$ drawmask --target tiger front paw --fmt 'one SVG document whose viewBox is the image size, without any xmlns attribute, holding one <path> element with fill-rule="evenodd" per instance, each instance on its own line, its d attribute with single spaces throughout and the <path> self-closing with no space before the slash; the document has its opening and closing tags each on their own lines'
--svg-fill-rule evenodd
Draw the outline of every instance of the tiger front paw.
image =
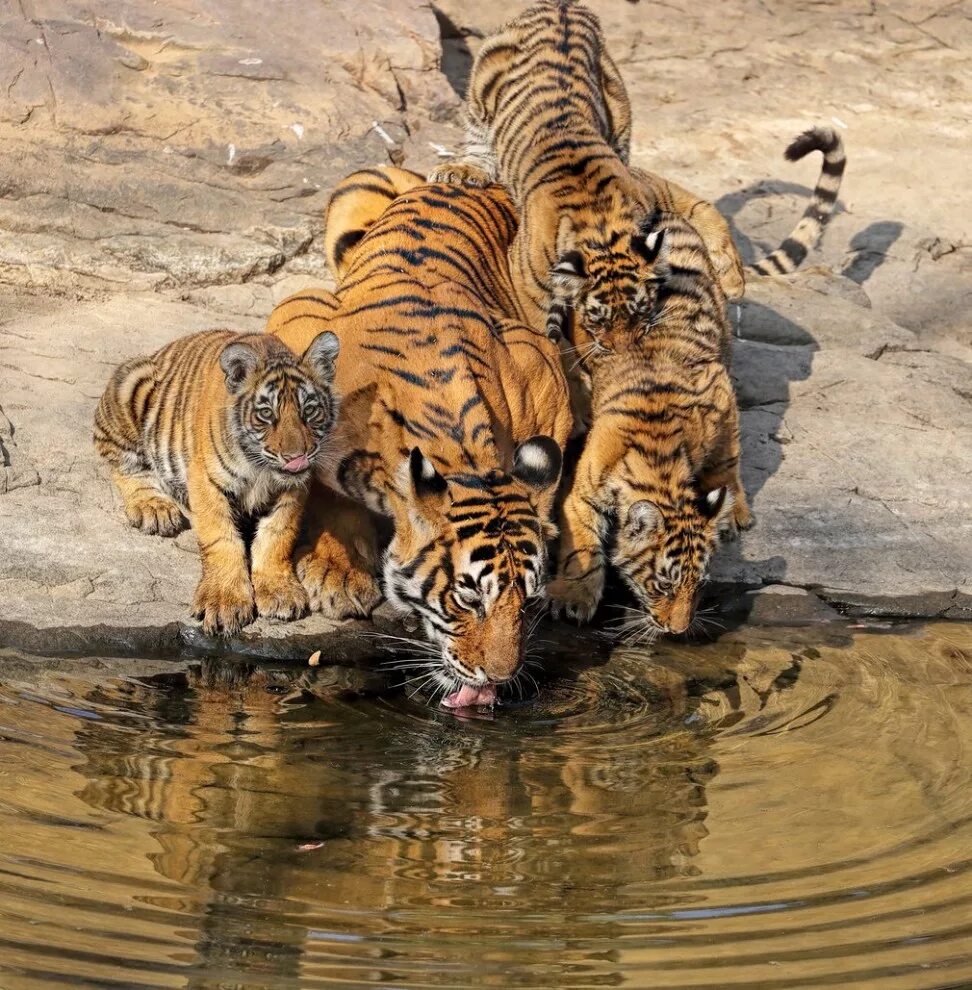
<svg viewBox="0 0 972 990">
<path fill-rule="evenodd" d="M 341 562 L 336 562 L 308 552 L 297 561 L 297 573 L 308 596 L 311 609 L 333 619 L 366 618 L 382 600 L 382 594 L 376 577 L 366 570 Z"/>
<path fill-rule="evenodd" d="M 479 188 L 485 187 L 491 184 L 493 180 L 487 172 L 478 166 L 459 162 L 448 162 L 438 166 L 429 173 L 428 183 L 441 183 L 453 185 L 462 185 Z"/>
<path fill-rule="evenodd" d="M 249 579 L 221 582 L 205 573 L 196 590 L 193 602 L 192 613 L 195 618 L 201 619 L 204 632 L 209 635 L 231 636 L 253 621 L 256 616 L 253 589 Z"/>
<path fill-rule="evenodd" d="M 589 622 L 597 610 L 603 591 L 603 574 L 601 569 L 580 578 L 568 578 L 561 575 L 554 579 L 547 587 L 547 593 L 551 603 L 551 613 L 554 618 L 560 618 L 562 614 L 568 619 L 581 623 Z"/>
<path fill-rule="evenodd" d="M 145 533 L 167 537 L 174 536 L 181 532 L 187 525 L 187 520 L 181 509 L 172 499 L 160 494 L 153 494 L 129 501 L 125 508 L 126 516 L 131 526 Z"/>
<path fill-rule="evenodd" d="M 309 610 L 309 597 L 303 586 L 293 573 L 263 576 L 254 575 L 254 586 L 256 606 L 259 615 L 286 621 L 295 620 L 307 614 Z"/>
</svg>

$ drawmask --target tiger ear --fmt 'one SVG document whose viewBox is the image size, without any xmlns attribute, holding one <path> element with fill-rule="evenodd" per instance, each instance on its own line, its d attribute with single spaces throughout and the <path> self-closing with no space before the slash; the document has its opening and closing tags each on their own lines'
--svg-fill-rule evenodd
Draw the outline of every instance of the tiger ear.
<svg viewBox="0 0 972 990">
<path fill-rule="evenodd" d="M 302 359 L 309 367 L 317 378 L 325 383 L 330 384 L 335 376 L 335 362 L 340 350 L 340 343 L 338 338 L 332 331 L 324 331 L 313 340 L 306 350 Z"/>
<path fill-rule="evenodd" d="M 437 470 L 430 460 L 426 458 L 420 449 L 416 446 L 411 449 L 408 467 L 412 494 L 417 501 L 428 503 L 440 500 L 446 494 L 448 487 L 446 480 Z"/>
<path fill-rule="evenodd" d="M 558 444 L 550 436 L 538 435 L 526 441 L 517 448 L 514 456 L 513 477 L 529 487 L 539 492 L 543 492 L 556 485 L 559 481 L 562 464 L 562 453 Z"/>
<path fill-rule="evenodd" d="M 723 511 L 732 506 L 732 498 L 728 494 L 727 488 L 724 486 L 701 494 L 698 499 L 698 507 L 701 514 L 710 520 L 719 517 Z"/>
<path fill-rule="evenodd" d="M 632 247 L 648 265 L 656 265 L 666 262 L 667 254 L 664 230 L 655 230 L 636 233 L 632 238 Z"/>
<path fill-rule="evenodd" d="M 661 521 L 661 513 L 656 504 L 648 500 L 640 500 L 633 503 L 628 510 L 624 524 L 626 535 L 633 538 L 643 534 L 658 527 Z"/>
<path fill-rule="evenodd" d="M 248 344 L 237 341 L 228 344 L 222 351 L 219 358 L 220 366 L 225 375 L 227 390 L 232 395 L 237 395 L 242 391 L 247 379 L 256 369 L 260 363 L 260 355 Z"/>
</svg>

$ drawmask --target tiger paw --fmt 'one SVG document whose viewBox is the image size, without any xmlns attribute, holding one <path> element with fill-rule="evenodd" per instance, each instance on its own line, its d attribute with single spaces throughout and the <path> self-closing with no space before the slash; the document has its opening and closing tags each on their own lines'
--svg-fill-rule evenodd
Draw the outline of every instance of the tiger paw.
<svg viewBox="0 0 972 990">
<path fill-rule="evenodd" d="M 303 586 L 292 573 L 280 575 L 266 576 L 254 575 L 254 586 L 256 606 L 259 615 L 286 621 L 297 619 L 307 614 L 309 610 L 309 598 Z"/>
<path fill-rule="evenodd" d="M 308 596 L 311 609 L 335 619 L 368 617 L 382 599 L 381 590 L 374 575 L 362 569 L 326 559 L 308 552 L 297 561 L 297 573 Z"/>
<path fill-rule="evenodd" d="M 196 619 L 201 619 L 204 632 L 210 635 L 231 636 L 253 621 L 256 616 L 253 590 L 249 580 L 228 584 L 219 582 L 208 576 L 204 575 L 196 590 L 192 608 L 192 613 Z"/>
<path fill-rule="evenodd" d="M 156 534 L 167 537 L 176 535 L 186 527 L 187 521 L 181 509 L 172 499 L 158 493 L 130 500 L 125 508 L 127 519 L 132 526 L 148 534 Z"/>
<path fill-rule="evenodd" d="M 428 176 L 428 183 L 441 183 L 482 188 L 491 184 L 493 180 L 485 170 L 477 166 L 458 162 L 447 162 L 433 169 Z"/>
<path fill-rule="evenodd" d="M 590 621 L 597 609 L 603 590 L 603 573 L 599 570 L 594 573 L 578 579 L 559 576 L 547 585 L 547 593 L 551 603 L 551 613 L 554 618 L 560 618 L 562 614 L 568 619 L 581 623 Z"/>
</svg>

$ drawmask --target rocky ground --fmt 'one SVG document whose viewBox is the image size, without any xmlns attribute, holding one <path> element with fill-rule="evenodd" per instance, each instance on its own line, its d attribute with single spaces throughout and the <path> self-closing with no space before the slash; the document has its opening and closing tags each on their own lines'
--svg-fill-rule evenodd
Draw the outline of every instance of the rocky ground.
<svg viewBox="0 0 972 990">
<path fill-rule="evenodd" d="M 258 328 L 277 298 L 325 279 L 319 241 L 321 214 L 333 181 L 354 167 L 394 158 L 422 171 L 459 140 L 458 106 L 471 52 L 508 10 L 463 0 L 333 0 L 329 3 L 259 5 L 252 0 L 194 0 L 172 5 L 142 0 L 19 0 L 0 11 L 0 502 L 0 643 L 39 652 L 143 653 L 206 645 L 185 612 L 199 570 L 191 534 L 168 542 L 129 531 L 89 443 L 92 411 L 113 365 L 191 330 L 214 326 Z M 788 166 L 780 154 L 792 136 L 815 122 L 840 128 L 850 158 L 838 212 L 811 267 L 789 279 L 755 281 L 734 314 L 738 335 L 734 370 L 743 411 L 745 478 L 760 524 L 716 560 L 714 578 L 728 610 L 767 620 L 824 619 L 834 606 L 888 615 L 972 615 L 972 327 L 967 316 L 972 285 L 967 153 L 972 99 L 966 52 L 972 39 L 972 4 L 727 0 L 717 5 L 598 0 L 597 9 L 631 92 L 636 118 L 633 159 L 712 198 L 729 218 L 747 260 L 776 245 L 798 216 L 819 167 L 815 160 Z M 325 642 L 330 656 L 350 658 L 371 648 L 359 625 L 334 626 L 314 617 L 289 626 L 253 627 L 236 647 L 270 655 L 299 654 Z"/>
</svg>

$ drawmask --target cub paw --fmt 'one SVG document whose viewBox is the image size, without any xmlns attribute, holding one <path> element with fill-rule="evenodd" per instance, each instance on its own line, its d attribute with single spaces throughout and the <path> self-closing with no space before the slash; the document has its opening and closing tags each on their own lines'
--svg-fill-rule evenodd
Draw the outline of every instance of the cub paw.
<svg viewBox="0 0 972 990">
<path fill-rule="evenodd" d="M 442 183 L 454 185 L 463 185 L 480 188 L 488 186 L 492 183 L 492 179 L 486 171 L 478 166 L 456 162 L 442 164 L 431 171 L 428 177 L 428 183 Z"/>
<path fill-rule="evenodd" d="M 175 536 L 187 526 L 187 520 L 179 506 L 171 499 L 160 494 L 146 497 L 126 505 L 126 517 L 132 526 L 148 534 L 156 534 L 166 537 Z"/>
<path fill-rule="evenodd" d="M 719 537 L 723 543 L 730 543 L 737 540 L 741 531 L 750 530 L 755 524 L 755 518 L 748 508 L 744 506 L 745 511 L 737 513 L 736 508 L 719 523 Z"/>
<path fill-rule="evenodd" d="M 297 619 L 307 614 L 309 610 L 309 597 L 302 585 L 292 573 L 271 578 L 254 576 L 254 586 L 256 606 L 259 615 L 286 621 Z"/>
<path fill-rule="evenodd" d="M 231 585 L 220 584 L 214 580 L 204 576 L 195 593 L 192 609 L 194 617 L 202 620 L 203 631 L 210 635 L 232 636 L 256 618 L 256 611 L 252 587 L 248 580 Z"/>
<path fill-rule="evenodd" d="M 575 579 L 559 576 L 547 585 L 547 594 L 551 601 L 551 613 L 554 618 L 560 618 L 562 614 L 568 619 L 581 623 L 590 621 L 597 609 L 603 589 L 603 576 L 599 571 L 583 578 Z"/>
<path fill-rule="evenodd" d="M 374 575 L 356 567 L 337 563 L 308 553 L 298 560 L 297 573 L 308 596 L 311 609 L 322 613 L 328 617 L 338 619 L 368 617 L 382 599 L 381 590 Z"/>
</svg>

